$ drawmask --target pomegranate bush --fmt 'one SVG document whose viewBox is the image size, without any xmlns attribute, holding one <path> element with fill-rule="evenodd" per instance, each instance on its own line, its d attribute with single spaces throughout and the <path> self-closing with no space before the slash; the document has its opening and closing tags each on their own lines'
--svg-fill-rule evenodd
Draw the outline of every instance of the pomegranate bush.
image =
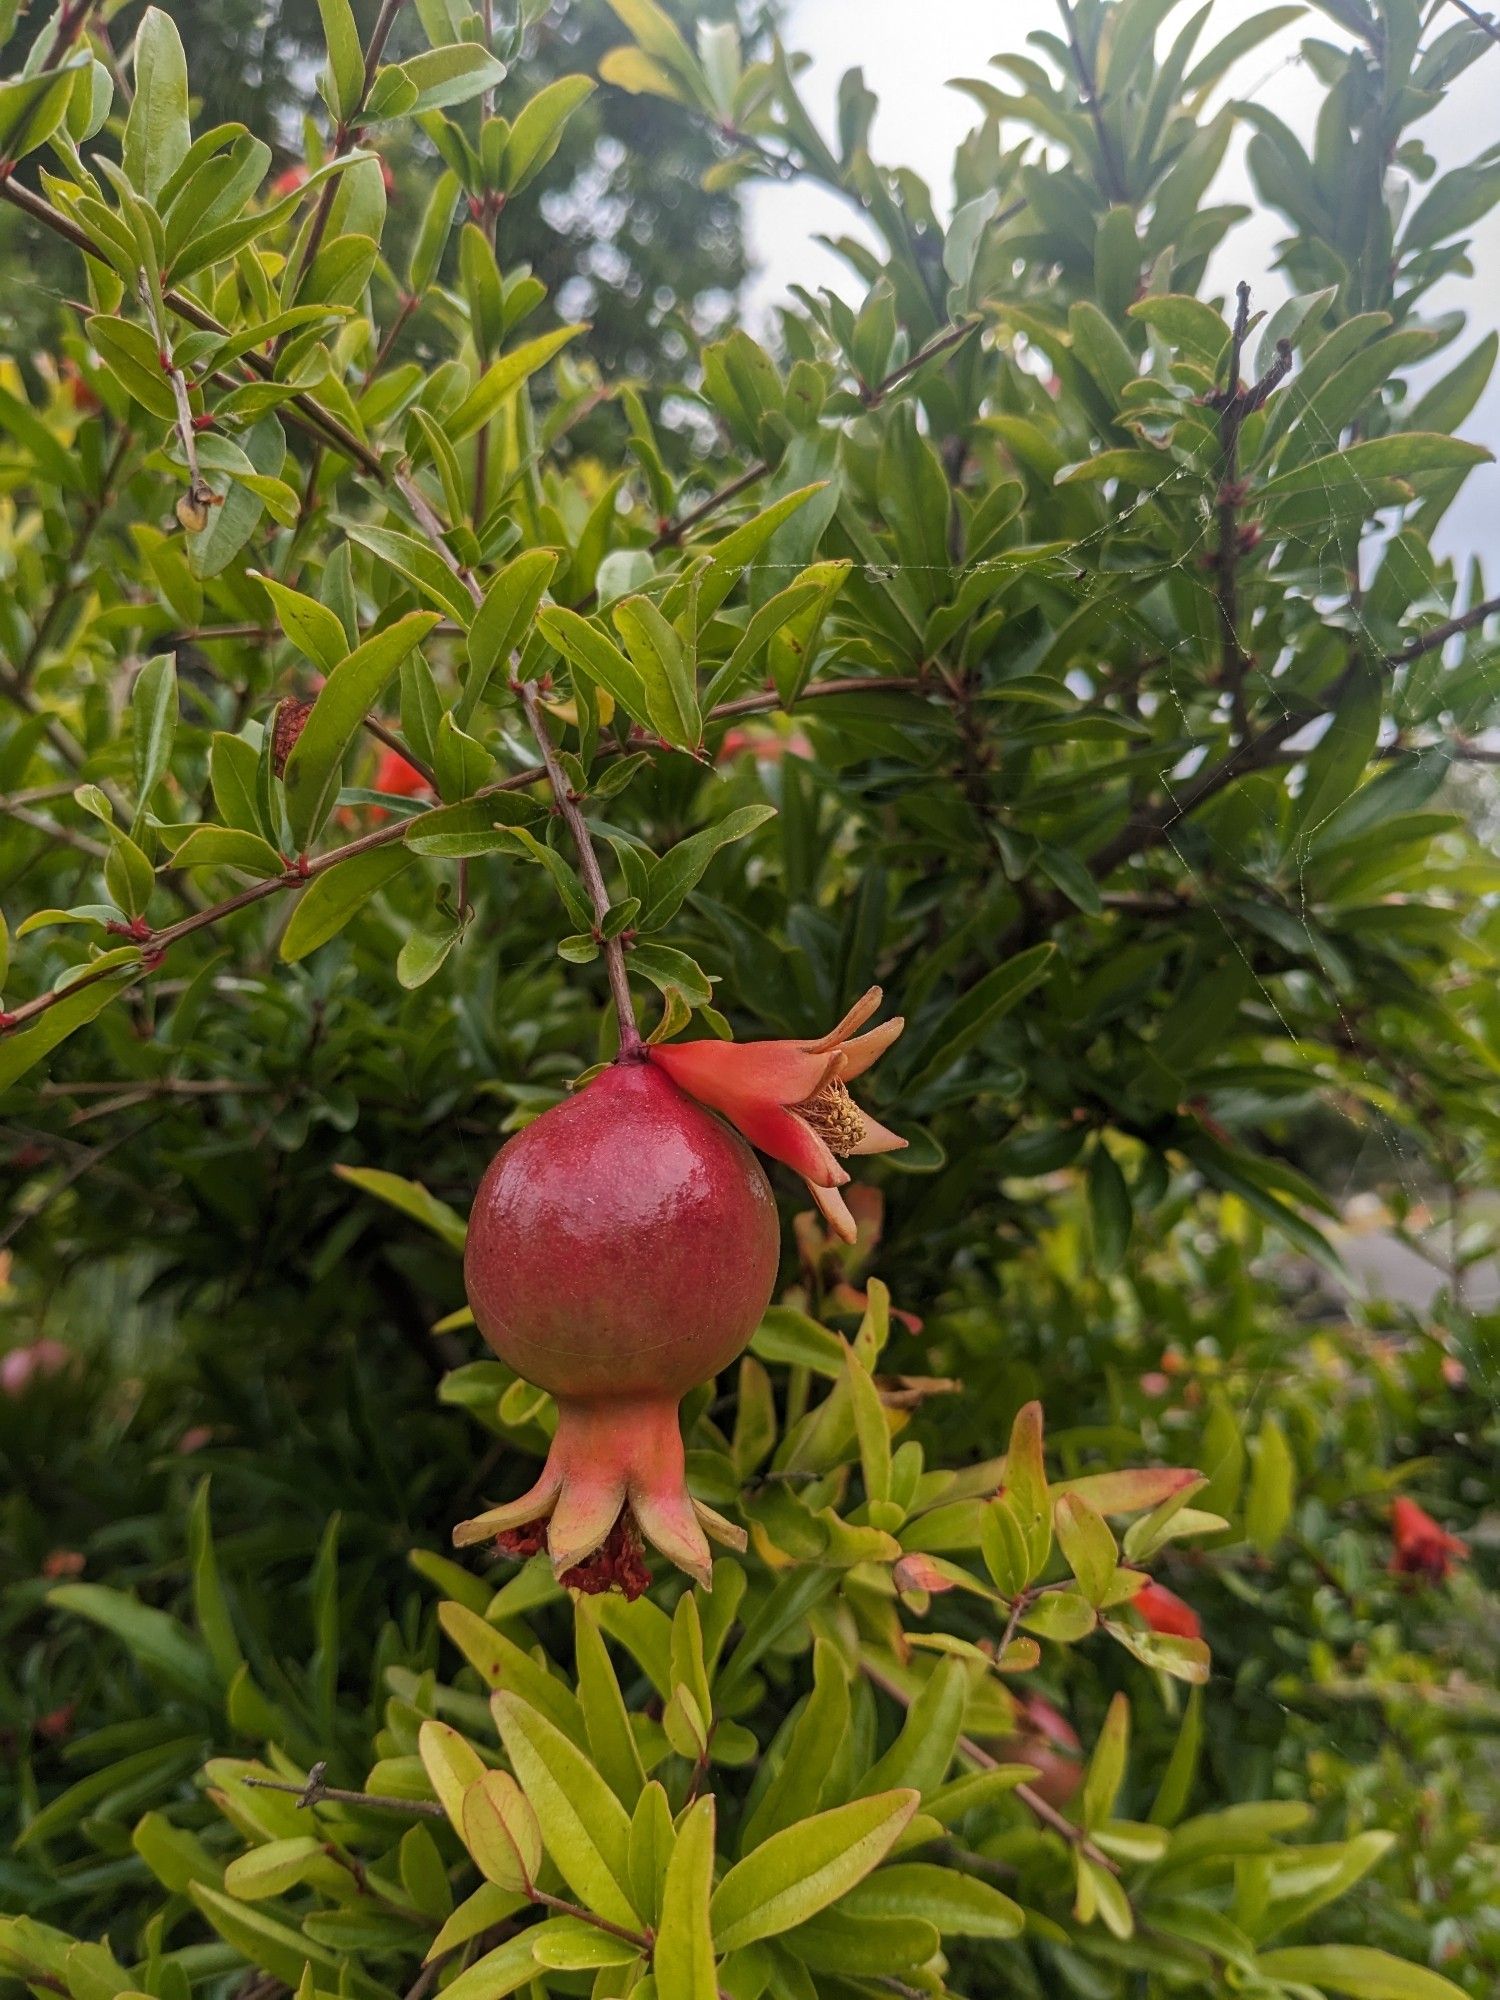
<svg viewBox="0 0 1500 2000">
<path fill-rule="evenodd" d="M 1434 1592 L 1483 1608 L 1481 1488 L 1463 1456 L 1487 1334 L 1464 1289 L 1492 1242 L 1467 1198 L 1491 1173 L 1495 1006 L 1482 795 L 1497 603 L 1441 537 L 1482 448 L 1457 436 L 1495 360 L 1438 294 L 1500 190 L 1488 156 L 1438 176 L 1421 127 L 1494 36 L 1403 0 L 1329 0 L 1302 57 L 1327 94 L 1311 148 L 1234 79 L 1295 9 L 1209 25 L 1151 0 L 1083 0 L 981 79 L 949 206 L 871 153 L 874 100 L 851 71 L 825 131 L 776 37 L 624 0 L 596 75 L 560 62 L 603 10 L 319 1 L 325 59 L 302 140 L 192 116 L 215 50 L 166 11 L 66 3 L 45 23 L 0 7 L 0 241 L 11 267 L 64 271 L 53 345 L 0 361 L 0 863 L 10 917 L 0 1067 L 18 1200 L 4 1395 L 18 1464 L 19 1841 L 0 1972 L 41 1995 L 591 1994 L 659 2000 L 978 1992 L 1449 2000 L 1492 1970 L 1484 1853 L 1424 1847 L 1368 1755 L 1339 1767 L 1302 1725 L 1340 1702 L 1417 1703 Z M 862 234 L 839 242 L 859 299 L 801 292 L 766 337 L 711 325 L 694 271 L 623 359 L 513 247 L 512 217 L 549 227 L 548 179 L 601 93 L 691 152 L 717 205 L 748 180 L 808 177 L 852 203 Z M 199 1366 L 177 1393 L 222 1405 L 169 1440 L 178 1457 L 258 1438 L 225 1548 L 202 1483 L 151 1560 L 108 1581 L 109 1534 L 54 1543 L 59 1465 L 107 1493 L 110 1424 L 131 1433 L 140 1384 L 99 1397 L 54 1319 L 70 1277 L 102 1299 L 126 1240 L 134 1302 L 189 1325 Z M 1315 1291 L 1351 1157 L 1372 1153 L 1393 1229 L 1444 1219 L 1444 1291 L 1375 1340 Z M 1242 142 L 1258 196 L 1286 227 L 1268 299 L 1221 275 L 1245 211 L 1211 199 L 1229 146 Z M 81 1629 L 132 1677 L 80 1743 L 53 1664 L 99 1693 Z M 443 1437 L 393 1389 L 402 1337 L 442 1369 Z M 439 1607 L 386 1596 L 394 1519 Z M 363 1539 L 351 1581 L 320 1518 L 348 1491 Z M 347 1383 L 370 1407 L 354 1448 L 334 1408 Z M 1450 1739 L 1414 1752 L 1450 1784 Z"/>
</svg>

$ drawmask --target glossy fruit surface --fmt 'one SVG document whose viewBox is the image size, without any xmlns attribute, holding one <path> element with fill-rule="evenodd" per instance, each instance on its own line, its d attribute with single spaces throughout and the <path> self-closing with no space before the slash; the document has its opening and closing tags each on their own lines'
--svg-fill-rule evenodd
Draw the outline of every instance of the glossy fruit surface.
<svg viewBox="0 0 1500 2000">
<path fill-rule="evenodd" d="M 743 1538 L 687 1492 L 676 1407 L 683 1395 L 730 1364 L 749 1342 L 772 1295 L 780 1247 L 774 1200 L 763 1170 L 740 1137 L 644 1060 L 618 1061 L 506 1143 L 485 1173 L 470 1219 L 464 1270 L 469 1299 L 481 1332 L 502 1360 L 558 1401 L 559 1425 L 542 1477 L 524 1497 L 461 1525 L 454 1539 L 469 1544 L 548 1519 L 548 1548 L 557 1572 L 588 1588 L 577 1567 L 604 1544 L 626 1507 L 649 1541 L 697 1577 L 709 1574 L 704 1528 L 736 1544 Z"/>
<path fill-rule="evenodd" d="M 497 1354 L 526 1379 L 556 1395 L 574 1398 L 681 1395 L 732 1361 L 752 1336 L 770 1296 L 778 1258 L 777 1213 L 766 1176 L 744 1141 L 646 1062 L 617 1063 L 510 1140 L 491 1162 L 474 1203 L 465 1258 L 466 1286 L 480 1329 Z"/>
</svg>

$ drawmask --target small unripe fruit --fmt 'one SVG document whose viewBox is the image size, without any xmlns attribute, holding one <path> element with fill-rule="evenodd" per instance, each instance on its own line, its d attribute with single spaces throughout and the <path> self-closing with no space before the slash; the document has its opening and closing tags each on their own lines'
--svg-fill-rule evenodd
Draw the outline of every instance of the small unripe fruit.
<svg viewBox="0 0 1500 2000">
<path fill-rule="evenodd" d="M 474 1203 L 465 1256 L 466 1290 L 480 1330 L 497 1354 L 527 1380 L 549 1391 L 558 1403 L 559 1425 L 542 1477 L 524 1498 L 460 1526 L 454 1538 L 464 1545 L 548 1519 L 547 1542 L 555 1571 L 563 1576 L 600 1549 L 627 1510 L 652 1545 L 706 1583 L 711 1569 L 704 1529 L 739 1547 L 744 1536 L 687 1493 L 677 1407 L 684 1393 L 715 1376 L 745 1348 L 769 1303 L 777 1270 L 779 1235 L 773 1196 L 761 1165 L 736 1133 L 686 1095 L 655 1065 L 627 1055 L 510 1140 L 491 1162 Z"/>
</svg>

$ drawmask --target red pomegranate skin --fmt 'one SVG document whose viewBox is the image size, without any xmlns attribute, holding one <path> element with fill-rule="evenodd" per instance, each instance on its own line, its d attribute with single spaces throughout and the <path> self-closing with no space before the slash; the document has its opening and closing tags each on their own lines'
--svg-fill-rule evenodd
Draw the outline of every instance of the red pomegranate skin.
<svg viewBox="0 0 1500 2000">
<path fill-rule="evenodd" d="M 525 1379 L 555 1395 L 581 1399 L 665 1395 L 675 1400 L 725 1367 L 748 1343 L 769 1301 L 779 1255 L 778 1220 L 766 1176 L 745 1142 L 646 1062 L 619 1062 L 515 1136 L 495 1156 L 480 1185 L 471 1215 L 465 1258 L 465 1284 L 480 1330 L 495 1352 Z"/>
<path fill-rule="evenodd" d="M 461 1547 L 547 1519 L 549 1553 L 559 1576 L 588 1561 L 625 1515 L 651 1542 L 702 1582 L 711 1574 L 705 1532 L 743 1547 L 743 1535 L 687 1493 L 677 1407 L 682 1396 L 726 1367 L 748 1344 L 771 1298 L 780 1251 L 774 1198 L 762 1167 L 739 1136 L 647 1061 L 624 1057 L 506 1143 L 487 1170 L 470 1215 L 464 1278 L 476 1322 L 492 1349 L 521 1376 L 554 1395 L 559 1425 L 542 1475 L 529 1493 L 454 1530 Z"/>
</svg>

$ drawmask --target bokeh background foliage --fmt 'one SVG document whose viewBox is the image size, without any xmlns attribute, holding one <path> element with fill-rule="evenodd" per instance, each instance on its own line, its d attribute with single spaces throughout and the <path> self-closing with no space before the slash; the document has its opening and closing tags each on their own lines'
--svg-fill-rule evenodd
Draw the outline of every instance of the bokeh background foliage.
<svg viewBox="0 0 1500 2000">
<path fill-rule="evenodd" d="M 1437 178 L 1422 125 L 1495 36 L 1461 9 L 1343 0 L 1216 21 L 1152 0 L 1077 5 L 979 79 L 950 207 L 870 149 L 874 103 L 853 70 L 822 130 L 768 19 L 652 6 L 127 9 L 72 0 L 50 19 L 0 6 L 0 240 L 9 274 L 0 393 L 0 868 L 6 914 L 0 1772 L 17 1838 L 0 1867 L 0 1978 L 43 1995 L 708 1995 L 1485 1996 L 1499 1973 L 1493 1683 L 1496 1316 L 1486 1307 L 1498 1061 L 1487 748 L 1500 688 L 1484 570 L 1433 555 L 1433 535 L 1480 451 L 1461 440 L 1497 342 L 1429 299 L 1500 192 L 1494 151 Z M 662 1033 L 817 1034 L 876 978 L 910 1020 L 872 1100 L 913 1142 L 866 1177 L 852 1250 L 798 1215 L 775 1306 L 742 1367 L 686 1409 L 694 1484 L 752 1532 L 706 1593 L 661 1575 L 649 1599 L 572 1604 L 539 1563 L 458 1565 L 442 1553 L 454 1518 L 528 1484 L 552 1411 L 474 1342 L 454 1254 L 484 1160 L 612 1045 L 600 945 L 622 937 L 636 998 Z M 879 233 L 843 247 L 863 303 L 801 295 L 759 341 L 733 323 L 737 186 L 760 175 L 822 181 Z M 1421 1307 L 1354 1306 L 1339 1285 L 1340 1204 L 1354 1192 L 1438 1269 Z M 1242 210 L 1214 201 L 1216 171 L 1246 134 L 1256 196 L 1286 222 L 1273 310 L 1223 287 Z M 1300 13 L 1326 101 L 1310 149 L 1236 81 L 1260 40 Z M 515 683 L 529 683 L 604 857 L 608 911 L 589 905 Z M 1415 1497 L 1468 1547 L 1390 1538 L 1394 1496 Z"/>
</svg>

